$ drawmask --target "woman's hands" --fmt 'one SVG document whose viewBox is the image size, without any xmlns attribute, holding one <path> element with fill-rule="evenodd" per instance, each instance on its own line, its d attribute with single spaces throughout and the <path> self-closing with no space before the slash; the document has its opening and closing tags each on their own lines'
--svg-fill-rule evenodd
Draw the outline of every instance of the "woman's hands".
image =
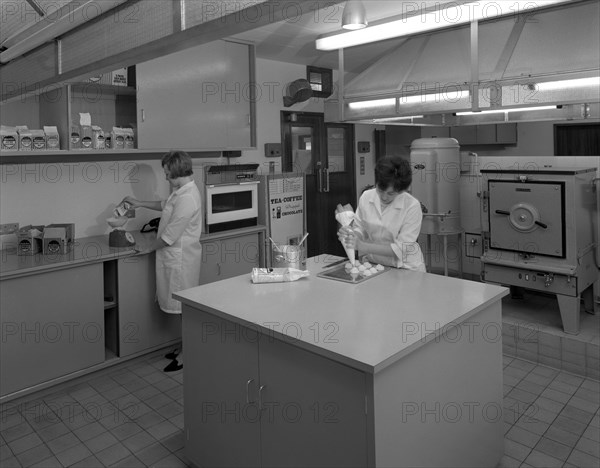
<svg viewBox="0 0 600 468">
<path fill-rule="evenodd" d="M 131 207 L 132 209 L 136 209 L 142 207 L 142 202 L 130 196 L 126 196 L 122 201 L 121 203 L 128 203 Z"/>
<path fill-rule="evenodd" d="M 360 251 L 360 247 L 363 240 L 359 233 L 355 231 L 350 227 L 341 227 L 338 231 L 338 238 L 343 245 L 347 248 L 352 248 Z"/>
</svg>

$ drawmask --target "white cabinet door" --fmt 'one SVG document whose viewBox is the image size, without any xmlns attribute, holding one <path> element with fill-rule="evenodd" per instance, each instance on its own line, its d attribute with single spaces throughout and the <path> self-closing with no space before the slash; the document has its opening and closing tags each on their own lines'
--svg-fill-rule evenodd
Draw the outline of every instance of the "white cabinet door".
<svg viewBox="0 0 600 468">
<path fill-rule="evenodd" d="M 247 97 L 252 86 L 250 82 L 249 45 L 219 41 L 215 41 L 142 63 L 137 65 L 138 149 L 151 149 L 220 150 L 227 148 L 237 148 L 250 147 L 251 126 L 249 122 L 251 103 Z"/>
<path fill-rule="evenodd" d="M 155 299 L 156 293 L 155 254 L 151 254 L 129 257 L 118 260 L 118 316 L 119 356 L 122 357 L 166 345 L 181 338 L 181 320 L 179 315 L 163 313 Z"/>
</svg>

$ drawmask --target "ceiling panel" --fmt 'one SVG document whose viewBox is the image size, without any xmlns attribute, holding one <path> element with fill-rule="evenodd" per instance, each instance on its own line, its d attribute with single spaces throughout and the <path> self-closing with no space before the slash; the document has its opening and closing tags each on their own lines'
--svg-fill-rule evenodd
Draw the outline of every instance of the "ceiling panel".
<svg viewBox="0 0 600 468">
<path fill-rule="evenodd" d="M 5 46 L 5 42 L 13 36 L 22 31 L 40 22 L 43 18 L 52 19 L 52 14 L 67 4 L 71 3 L 74 0 L 54 0 L 50 1 L 46 0 L 17 0 L 3 1 L 0 3 L 1 26 L 0 31 L 0 45 Z M 39 11 L 43 16 L 38 13 Z"/>
</svg>

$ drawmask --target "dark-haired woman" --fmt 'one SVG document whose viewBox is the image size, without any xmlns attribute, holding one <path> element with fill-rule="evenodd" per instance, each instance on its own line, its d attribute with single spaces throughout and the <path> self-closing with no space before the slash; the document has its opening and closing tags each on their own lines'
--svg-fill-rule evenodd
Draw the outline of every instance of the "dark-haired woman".
<svg viewBox="0 0 600 468">
<path fill-rule="evenodd" d="M 343 228 L 338 231 L 338 237 L 349 248 L 354 248 L 371 263 L 378 263 L 383 265 L 425 272 L 425 264 L 420 247 L 417 242 L 423 217 L 420 202 L 406 191 L 412 182 L 412 174 L 409 161 L 393 156 L 381 158 L 377 163 L 375 169 L 375 188 L 367 190 L 361 195 L 352 228 Z"/>
<path fill-rule="evenodd" d="M 200 240 L 202 229 L 201 200 L 199 191 L 192 177 L 192 162 L 190 156 L 182 151 L 172 151 L 163 156 L 161 162 L 165 175 L 172 191 L 166 201 L 140 201 L 130 197 L 123 199 L 134 208 L 144 207 L 162 212 L 156 238 L 150 247 L 143 252 L 156 251 L 156 277 L 157 297 L 159 306 L 164 312 L 172 314 L 181 314 L 181 303 L 172 298 L 172 293 L 199 285 L 202 250 Z M 178 370 L 181 366 L 174 362 L 164 370 Z"/>
</svg>

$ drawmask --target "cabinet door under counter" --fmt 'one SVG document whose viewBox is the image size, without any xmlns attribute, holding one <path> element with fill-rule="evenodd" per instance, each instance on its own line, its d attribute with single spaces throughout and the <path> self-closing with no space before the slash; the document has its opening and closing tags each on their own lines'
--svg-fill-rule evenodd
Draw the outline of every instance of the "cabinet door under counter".
<svg viewBox="0 0 600 468">
<path fill-rule="evenodd" d="M 148 351 L 178 342 L 181 338 L 181 320 L 178 315 L 164 313 L 159 307 L 155 299 L 156 291 L 155 254 L 151 254 L 128 257 L 117 260 L 118 322 L 118 356 L 123 357 L 144 351 Z"/>
<path fill-rule="evenodd" d="M 105 358 L 104 319 L 104 301 L 102 289 L 97 286 L 103 284 L 103 268 L 101 262 L 71 268 L 3 280 L 1 286 L 0 305 L 2 328 L 2 339 L 0 343 L 0 397 L 57 379 L 104 362 Z"/>
</svg>

